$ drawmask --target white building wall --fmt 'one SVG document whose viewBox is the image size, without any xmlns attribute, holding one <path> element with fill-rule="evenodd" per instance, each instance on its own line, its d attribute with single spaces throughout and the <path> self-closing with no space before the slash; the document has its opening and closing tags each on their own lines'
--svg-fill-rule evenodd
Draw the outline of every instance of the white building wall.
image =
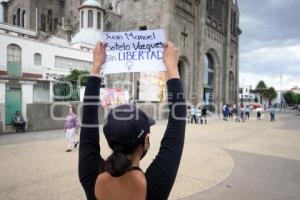
<svg viewBox="0 0 300 200">
<path fill-rule="evenodd" d="M 22 50 L 22 72 L 43 73 L 46 69 L 50 70 L 54 73 L 65 74 L 69 72 L 69 70 L 57 68 L 55 68 L 55 56 L 58 56 L 75 59 L 92 62 L 92 52 L 84 51 L 82 50 L 55 45 L 27 38 L 16 36 L 0 33 L 0 69 L 6 70 L 7 62 L 7 46 L 10 44 L 16 44 L 20 46 Z M 34 66 L 34 54 L 39 52 L 42 56 L 42 66 Z"/>
<path fill-rule="evenodd" d="M 21 86 L 22 92 L 22 100 L 21 98 L 22 106 L 22 114 L 25 120 L 27 120 L 27 104 L 32 104 L 33 102 L 33 86 L 35 83 L 36 82 L 26 81 L 21 81 L 19 82 L 23 85 Z"/>
</svg>

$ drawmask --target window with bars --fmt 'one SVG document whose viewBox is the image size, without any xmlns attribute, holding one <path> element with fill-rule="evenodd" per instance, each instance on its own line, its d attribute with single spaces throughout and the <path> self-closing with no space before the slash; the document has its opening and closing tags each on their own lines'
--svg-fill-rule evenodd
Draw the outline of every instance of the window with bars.
<svg viewBox="0 0 300 200">
<path fill-rule="evenodd" d="M 90 70 L 92 66 L 92 62 L 86 61 L 70 58 L 63 57 L 59 56 L 55 56 L 55 66 L 56 68 L 69 69 L 75 69 L 86 70 Z"/>
</svg>

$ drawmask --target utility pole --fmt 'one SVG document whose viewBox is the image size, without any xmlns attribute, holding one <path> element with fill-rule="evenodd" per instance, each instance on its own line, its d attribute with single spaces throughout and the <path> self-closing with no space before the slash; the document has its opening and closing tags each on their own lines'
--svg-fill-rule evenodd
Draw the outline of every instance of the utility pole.
<svg viewBox="0 0 300 200">
<path fill-rule="evenodd" d="M 283 71 L 283 67 L 281 64 L 281 69 L 280 82 L 280 112 L 282 109 L 282 79 Z"/>
</svg>

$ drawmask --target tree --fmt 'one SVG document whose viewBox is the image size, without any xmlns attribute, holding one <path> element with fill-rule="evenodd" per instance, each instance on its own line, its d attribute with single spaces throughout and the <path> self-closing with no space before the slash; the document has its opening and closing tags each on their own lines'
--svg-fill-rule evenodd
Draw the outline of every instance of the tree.
<svg viewBox="0 0 300 200">
<path fill-rule="evenodd" d="M 72 70 L 70 74 L 70 75 L 67 76 L 61 79 L 63 81 L 72 82 L 72 84 L 77 84 L 76 82 L 80 81 L 80 86 L 85 86 L 87 81 L 87 76 L 88 78 L 89 73 L 88 71 L 76 70 Z"/>
<path fill-rule="evenodd" d="M 295 94 L 295 102 L 296 104 L 300 104 L 300 94 Z"/>
<path fill-rule="evenodd" d="M 85 86 L 86 84 L 89 73 L 88 71 L 74 70 L 72 70 L 70 74 L 67 76 L 60 79 L 59 78 L 59 82 L 55 84 L 53 89 L 56 101 L 79 101 L 80 91 L 80 86 Z"/>
<path fill-rule="evenodd" d="M 276 99 L 277 97 L 277 93 L 275 89 L 273 88 L 275 87 L 270 87 L 267 91 L 267 97 L 269 100 L 269 104 L 271 104 L 272 100 Z"/>
<path fill-rule="evenodd" d="M 262 105 L 262 98 L 266 96 L 267 90 L 267 86 L 264 81 L 261 80 L 257 85 L 255 91 L 256 89 L 256 92 L 260 94 L 260 102 Z"/>
<path fill-rule="evenodd" d="M 289 106 L 296 104 L 297 102 L 297 96 L 293 91 L 289 91 L 287 92 L 283 95 L 284 99 L 288 105 L 291 105 Z"/>
</svg>

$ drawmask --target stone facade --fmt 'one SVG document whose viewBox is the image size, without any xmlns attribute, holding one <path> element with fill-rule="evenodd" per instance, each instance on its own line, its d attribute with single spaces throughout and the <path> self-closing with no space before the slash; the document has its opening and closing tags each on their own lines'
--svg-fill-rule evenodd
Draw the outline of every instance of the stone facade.
<svg viewBox="0 0 300 200">
<path fill-rule="evenodd" d="M 239 58 L 239 36 L 241 32 L 239 28 L 239 12 L 237 0 L 126 0 L 99 0 L 103 8 L 106 10 L 104 31 L 116 31 L 139 30 L 163 28 L 167 39 L 174 42 L 179 48 L 181 53 L 180 56 L 179 69 L 184 85 L 187 98 L 192 103 L 206 103 L 218 105 L 223 104 L 230 104 L 238 102 Z M 6 23 L 22 25 L 22 14 L 25 10 L 25 17 L 24 26 L 31 29 L 35 29 L 36 25 L 36 7 L 38 11 L 37 21 L 39 30 L 46 33 L 62 37 L 66 34 L 75 34 L 79 28 L 79 18 L 78 7 L 84 0 L 12 0 L 7 3 L 3 3 L 4 7 L 4 19 Z M 129 74 L 109 76 L 107 80 L 108 85 L 116 80 L 133 80 L 133 76 Z M 135 73 L 134 77 L 136 88 L 138 88 L 139 73 Z M 20 23 L 15 19 L 21 19 Z M 66 24 L 71 25 L 66 28 Z M 48 13 L 51 9 L 51 15 Z"/>
<path fill-rule="evenodd" d="M 181 53 L 180 57 L 179 68 L 181 76 L 184 82 L 187 98 L 193 103 L 208 103 L 217 105 L 224 104 L 232 104 L 238 102 L 239 58 L 239 35 L 241 32 L 239 28 L 239 13 L 237 1 L 227 0 L 140 0 L 131 1 L 113 0 L 104 5 L 110 9 L 110 13 L 115 13 L 106 16 L 106 31 L 155 29 L 160 28 L 164 28 L 167 39 L 174 42 L 179 48 Z M 212 70 L 207 70 L 212 73 L 212 82 L 209 86 L 205 81 L 207 75 L 205 63 L 208 57 L 212 66 Z"/>
</svg>

